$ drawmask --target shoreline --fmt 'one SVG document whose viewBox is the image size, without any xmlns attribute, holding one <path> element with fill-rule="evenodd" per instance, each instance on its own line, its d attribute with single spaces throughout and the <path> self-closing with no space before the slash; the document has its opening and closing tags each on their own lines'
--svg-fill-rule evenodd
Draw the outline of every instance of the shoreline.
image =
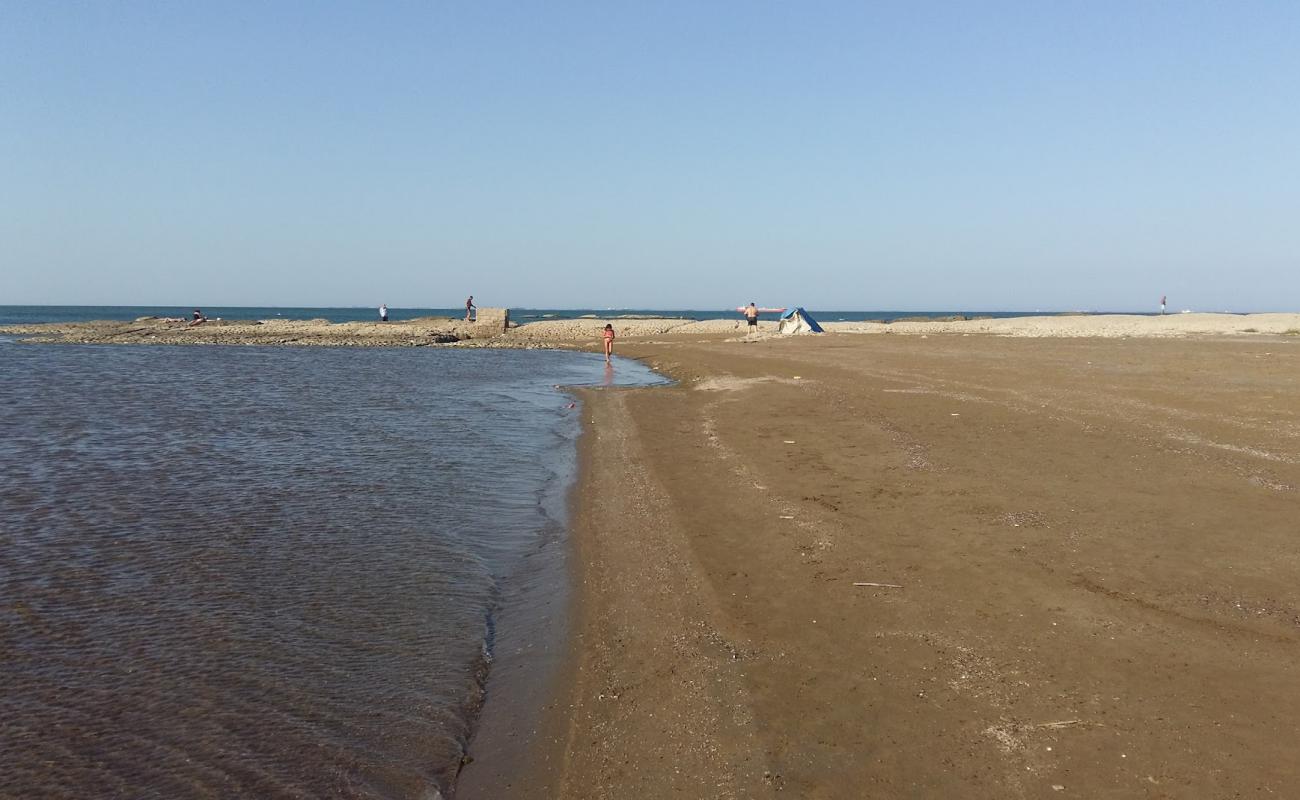
<svg viewBox="0 0 1300 800">
<path fill-rule="evenodd" d="M 1300 698 L 1266 691 L 1287 682 L 1300 633 L 1300 565 L 1293 557 L 1290 513 L 1300 485 L 1300 412 L 1291 401 L 1300 369 L 1300 340 L 1292 338 L 1056 339 L 906 336 L 769 339 L 742 348 L 724 338 L 628 343 L 623 350 L 679 382 L 652 392 L 592 392 L 586 403 L 572 550 L 578 587 L 571 655 L 526 770 L 509 797 L 613 798 L 639 796 L 935 796 L 1180 796 L 1269 790 L 1285 796 L 1300 785 L 1284 743 L 1300 735 Z"/>
<path fill-rule="evenodd" d="M 474 717 L 465 752 L 465 760 L 447 796 L 461 800 L 491 800 L 509 793 L 520 775 L 546 775 L 546 764 L 538 764 L 531 742 L 554 724 L 556 701 L 565 694 L 560 688 L 573 652 L 571 637 L 576 604 L 572 575 L 574 561 L 566 531 L 551 537 L 511 576 L 504 596 L 496 612 L 492 660 L 483 686 L 484 700 Z"/>
<path fill-rule="evenodd" d="M 694 673 L 686 693 L 678 682 L 671 696 L 658 696 L 649 714 L 681 725 L 668 747 L 640 753 L 644 740 L 633 738 L 614 721 L 599 718 L 599 713 L 618 704 L 625 687 L 637 679 L 629 674 L 609 675 L 608 670 L 657 670 L 653 658 L 631 666 L 622 662 L 630 650 L 649 645 L 654 655 L 686 648 L 678 631 L 684 618 L 688 628 L 700 629 L 710 651 L 720 636 L 705 618 L 692 615 L 702 577 L 690 564 L 690 554 L 670 527 L 647 521 L 646 508 L 668 500 L 655 492 L 637 466 L 639 443 L 626 412 L 627 399 L 646 392 L 673 390 L 671 386 L 608 389 L 578 388 L 584 410 L 584 432 L 579 441 L 579 476 L 572 493 L 573 514 L 568 543 L 569 618 L 559 657 L 550 668 L 548 695 L 522 753 L 514 753 L 510 765 L 489 765 L 493 775 L 485 780 L 481 771 L 455 792 L 461 800 L 555 797 L 657 797 L 674 788 L 690 792 L 703 774 L 713 779 L 736 771 L 724 764 L 718 749 L 729 748 L 737 760 L 743 759 L 742 739 L 726 735 L 740 730 L 707 710 L 722 705 L 725 693 L 743 691 L 732 677 L 720 672 L 710 658 L 675 659 L 674 674 Z M 627 776 L 632 751 L 646 767 L 632 786 L 613 779 Z M 615 637 L 609 636 L 612 619 L 637 620 Z M 693 575 L 688 591 L 680 583 L 683 575 Z M 621 635 L 634 630 L 636 642 Z M 639 524 L 627 528 L 629 515 Z"/>
<path fill-rule="evenodd" d="M 339 347 L 478 347 L 536 349 L 569 349 L 599 340 L 601 328 L 608 322 L 614 324 L 621 340 L 659 338 L 675 341 L 687 337 L 722 337 L 738 341 L 752 341 L 777 336 L 775 320 L 761 319 L 757 335 L 750 335 L 739 320 L 717 319 L 698 321 L 675 318 L 582 318 L 506 323 L 505 309 L 486 310 L 483 323 L 469 324 L 457 319 L 427 318 L 388 323 L 368 322 L 331 323 L 325 320 L 214 321 L 192 328 L 182 322 L 148 318 L 131 322 L 104 321 L 0 326 L 0 334 L 19 337 L 19 343 L 316 346 Z M 1300 313 L 1219 314 L 1191 313 L 1162 316 L 1138 315 L 1063 315 L 919 321 L 906 319 L 890 322 L 823 322 L 824 329 L 833 334 L 928 336 L 933 335 L 968 335 L 1037 338 L 1180 338 L 1214 336 L 1300 335 Z"/>
<path fill-rule="evenodd" d="M 572 637 L 578 605 L 576 571 L 579 560 L 574 552 L 572 531 L 578 487 L 583 468 L 582 429 L 580 424 L 572 442 L 572 461 L 559 477 L 563 488 L 547 515 L 555 524 L 547 538 L 506 577 L 503 596 L 493 613 L 495 630 L 491 664 L 483 685 L 484 698 L 472 723 L 470 736 L 465 746 L 465 760 L 447 796 L 459 800 L 492 800 L 512 792 L 520 775 L 529 775 L 534 786 L 548 775 L 546 764 L 538 762 L 539 751 L 531 744 L 536 737 L 550 731 L 558 717 L 554 706 L 565 694 L 562 687 L 574 649 Z M 563 391 L 577 397 L 578 390 L 571 386 Z"/>
<path fill-rule="evenodd" d="M 667 384 L 653 382 L 645 384 L 615 385 L 577 384 L 559 387 L 578 403 L 577 435 L 570 443 L 573 458 L 561 479 L 564 491 L 553 496 L 547 516 L 557 523 L 550 536 L 508 576 L 503 597 L 494 614 L 495 636 L 491 666 L 484 684 L 484 701 L 478 710 L 466 748 L 467 759 L 448 795 L 459 800 L 492 800 L 521 792 L 526 797 L 549 796 L 556 780 L 560 763 L 553 748 L 537 748 L 536 741 L 556 741 L 562 734 L 568 717 L 562 706 L 570 695 L 569 683 L 576 650 L 574 635 L 582 607 L 580 595 L 582 560 L 573 526 L 581 513 L 581 480 L 589 471 L 590 454 L 582 421 L 592 399 L 603 394 L 651 390 Z M 655 381 L 664 378 L 640 361 L 618 357 L 644 368 Z"/>
</svg>

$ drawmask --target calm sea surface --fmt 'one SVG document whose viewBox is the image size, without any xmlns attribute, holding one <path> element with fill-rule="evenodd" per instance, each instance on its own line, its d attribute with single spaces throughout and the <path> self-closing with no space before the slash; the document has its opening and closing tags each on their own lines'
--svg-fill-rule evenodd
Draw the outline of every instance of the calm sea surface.
<svg viewBox="0 0 1300 800">
<path fill-rule="evenodd" d="M 189 318 L 194 308 L 173 306 L 0 306 L 0 325 L 79 322 L 101 320 L 131 320 L 145 316 Z M 334 322 L 367 321 L 377 319 L 377 309 L 368 307 L 335 308 L 289 307 L 223 307 L 203 306 L 202 310 L 210 318 L 235 319 L 307 319 L 322 318 Z M 633 309 L 518 309 L 510 309 L 511 319 L 520 322 L 548 319 L 569 319 L 592 315 L 613 318 L 621 316 L 652 316 L 703 320 L 738 318 L 736 309 L 679 309 L 675 310 Z M 1036 312 L 978 311 L 839 311 L 810 308 L 809 312 L 822 321 L 861 321 L 916 316 L 946 316 L 966 314 L 995 317 L 1025 316 Z M 390 319 L 397 321 L 426 316 L 462 317 L 465 310 L 461 308 L 390 308 Z"/>
<path fill-rule="evenodd" d="M 40 346 L 0 342 L 0 797 L 347 797 L 436 798 L 459 764 L 490 661 L 492 614 L 502 588 L 529 555 L 559 542 L 580 420 L 553 384 L 655 382 L 653 372 L 623 359 L 608 371 L 598 356 L 549 352 L 419 349 L 348 351 L 329 348 Z"/>
</svg>

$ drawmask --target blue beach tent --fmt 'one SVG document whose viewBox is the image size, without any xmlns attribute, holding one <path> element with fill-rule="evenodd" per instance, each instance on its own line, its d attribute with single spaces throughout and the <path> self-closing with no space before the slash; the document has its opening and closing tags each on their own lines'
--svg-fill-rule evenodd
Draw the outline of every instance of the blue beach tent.
<svg viewBox="0 0 1300 800">
<path fill-rule="evenodd" d="M 811 315 L 803 307 L 795 307 L 781 316 L 778 325 L 778 333 L 783 334 L 824 333 L 825 331 Z"/>
</svg>

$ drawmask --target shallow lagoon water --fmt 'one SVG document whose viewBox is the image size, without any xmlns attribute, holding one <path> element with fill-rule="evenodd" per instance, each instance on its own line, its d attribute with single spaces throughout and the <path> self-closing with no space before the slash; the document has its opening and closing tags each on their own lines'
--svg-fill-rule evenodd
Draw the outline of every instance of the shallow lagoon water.
<svg viewBox="0 0 1300 800">
<path fill-rule="evenodd" d="M 565 524 L 563 499 L 573 475 L 579 412 L 554 384 L 640 385 L 660 380 L 645 366 L 619 358 L 610 370 L 597 355 L 554 352 L 434 349 L 349 351 L 322 348 L 42 346 L 0 343 L 0 607 L 1 679 L 0 712 L 0 795 L 55 797 L 118 796 L 431 797 L 453 777 L 472 726 L 491 647 L 492 615 L 512 574 Z"/>
</svg>

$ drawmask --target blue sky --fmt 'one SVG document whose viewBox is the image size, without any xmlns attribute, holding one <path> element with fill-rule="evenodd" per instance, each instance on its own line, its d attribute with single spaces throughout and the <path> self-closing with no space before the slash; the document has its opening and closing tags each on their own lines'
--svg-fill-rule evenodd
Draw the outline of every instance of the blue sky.
<svg viewBox="0 0 1300 800">
<path fill-rule="evenodd" d="M 0 303 L 457 306 L 471 291 L 482 304 L 542 307 L 726 307 L 745 302 L 844 309 L 1152 309 L 1164 293 L 1173 308 L 1255 310 L 1300 307 L 1300 2 L 675 3 L 405 2 L 44 3 L 0 2 Z"/>
</svg>

